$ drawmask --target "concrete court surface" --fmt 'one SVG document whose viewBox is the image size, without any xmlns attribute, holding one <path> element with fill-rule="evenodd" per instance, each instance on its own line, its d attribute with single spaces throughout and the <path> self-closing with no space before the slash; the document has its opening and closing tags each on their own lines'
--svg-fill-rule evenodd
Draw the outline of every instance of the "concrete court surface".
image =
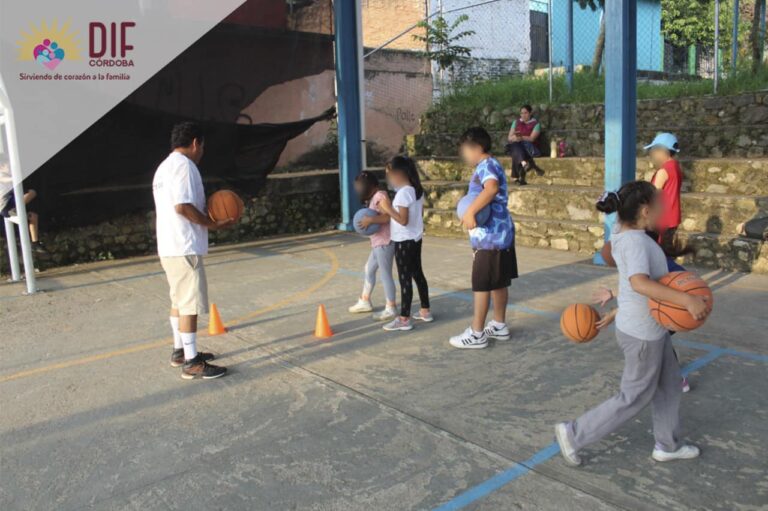
<svg viewBox="0 0 768 511">
<path fill-rule="evenodd" d="M 701 270 L 715 290 L 715 311 L 703 329 L 675 336 L 682 364 L 689 370 L 693 391 L 682 398 L 683 435 L 703 448 L 700 459 L 659 465 L 651 461 L 650 412 L 646 411 L 585 453 L 585 467 L 567 468 L 553 447 L 553 423 L 576 416 L 616 392 L 623 359 L 610 331 L 585 346 L 567 343 L 559 332 L 558 313 L 568 302 L 587 301 L 597 284 L 615 285 L 615 271 L 594 266 L 573 253 L 518 248 L 522 276 L 512 284 L 509 319 L 514 338 L 482 350 L 460 351 L 448 347 L 447 337 L 466 328 L 471 312 L 469 277 L 471 255 L 466 240 L 426 238 L 424 259 L 437 321 L 406 333 L 386 333 L 366 315 L 349 315 L 346 310 L 359 294 L 362 268 L 369 249 L 368 240 L 348 234 L 324 233 L 214 248 L 206 261 L 211 295 L 231 330 L 226 335 L 200 338 L 200 345 L 217 353 L 231 374 L 215 381 L 185 381 L 167 364 L 170 351 L 166 283 L 157 259 L 149 257 L 68 267 L 39 274 L 40 294 L 21 297 L 21 284 L 0 284 L 1 354 L 0 367 L 0 510 L 357 510 L 464 509 L 483 510 L 768 509 L 768 316 L 768 277 Z M 336 336 L 327 342 L 312 338 L 316 307 L 325 303 Z M 381 287 L 374 292 L 375 304 L 382 305 Z"/>
</svg>

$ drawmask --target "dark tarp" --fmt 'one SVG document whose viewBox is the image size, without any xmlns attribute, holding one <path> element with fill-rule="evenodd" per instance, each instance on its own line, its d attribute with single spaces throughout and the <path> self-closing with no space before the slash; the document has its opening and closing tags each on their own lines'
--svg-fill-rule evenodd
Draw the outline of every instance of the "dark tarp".
<svg viewBox="0 0 768 511">
<path fill-rule="evenodd" d="M 47 162 L 25 181 L 25 187 L 38 189 L 39 196 L 32 209 L 43 215 L 46 228 L 89 225 L 131 212 L 152 210 L 153 204 L 151 184 L 155 168 L 168 155 L 170 129 L 176 123 L 187 118 L 122 102 Z M 213 121 L 200 121 L 205 133 L 205 154 L 200 166 L 204 180 L 210 183 L 207 191 L 226 186 L 247 194 L 254 194 L 262 188 L 269 173 L 275 166 L 288 141 L 310 128 L 314 123 L 332 118 L 336 109 L 330 108 L 317 117 L 289 123 L 248 125 Z"/>
</svg>

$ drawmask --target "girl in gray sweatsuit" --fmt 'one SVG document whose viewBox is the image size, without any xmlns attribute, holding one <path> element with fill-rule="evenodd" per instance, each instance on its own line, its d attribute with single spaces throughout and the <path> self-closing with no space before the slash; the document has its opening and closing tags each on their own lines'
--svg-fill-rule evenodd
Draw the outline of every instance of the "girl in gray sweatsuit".
<svg viewBox="0 0 768 511">
<path fill-rule="evenodd" d="M 667 273 L 667 260 L 662 250 L 644 231 L 655 225 L 663 207 L 652 184 L 640 180 L 625 184 L 618 192 L 606 192 L 597 203 L 597 209 L 605 213 L 618 213 L 618 220 L 612 233 L 612 254 L 619 272 L 618 312 L 615 317 L 617 342 L 624 353 L 625 364 L 619 393 L 584 414 L 576 420 L 556 425 L 555 431 L 561 452 L 567 463 L 576 466 L 581 464 L 579 450 L 613 432 L 648 405 L 652 405 L 655 445 L 651 456 L 657 461 L 695 458 L 700 454 L 697 446 L 681 443 L 679 429 L 679 409 L 681 393 L 679 365 L 674 354 L 669 333 L 651 317 L 647 298 L 674 303 L 686 308 L 693 317 L 702 320 L 709 312 L 712 306 L 701 297 L 684 293 L 659 284 L 657 280 Z M 613 316 L 609 316 L 598 325 L 603 328 L 612 322 Z"/>
</svg>

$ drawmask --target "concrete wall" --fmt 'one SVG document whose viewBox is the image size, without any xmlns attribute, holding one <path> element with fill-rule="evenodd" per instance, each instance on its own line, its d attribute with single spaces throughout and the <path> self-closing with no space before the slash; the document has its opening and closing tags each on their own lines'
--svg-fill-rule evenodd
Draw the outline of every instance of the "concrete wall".
<svg viewBox="0 0 768 511">
<path fill-rule="evenodd" d="M 365 71 L 365 108 L 366 138 L 387 156 L 394 155 L 400 148 L 405 136 L 419 132 L 421 117 L 432 103 L 432 81 L 429 61 L 409 51 L 381 51 L 374 54 L 366 60 Z"/>
<path fill-rule="evenodd" d="M 365 115 L 367 139 L 384 158 L 398 153 L 404 137 L 419 132 L 420 119 L 432 102 L 432 84 L 429 62 L 412 51 L 381 50 L 365 60 Z M 328 70 L 320 73 L 271 86 L 241 111 L 255 123 L 268 122 L 282 122 L 285 118 L 302 119 L 317 115 L 334 103 L 334 71 Z M 307 153 L 327 143 L 331 122 L 321 122 L 289 142 L 278 163 L 279 167 L 289 166 Z"/>
<path fill-rule="evenodd" d="M 363 45 L 369 47 L 378 47 L 426 17 L 427 13 L 427 0 L 360 0 L 362 11 Z M 293 14 L 289 13 L 288 24 L 289 28 L 302 31 L 329 34 L 333 33 L 333 17 L 331 1 L 318 0 L 309 6 L 297 9 Z M 419 31 L 414 30 L 388 45 L 387 49 L 406 50 L 422 50 L 424 45 L 414 40 L 411 35 Z"/>
</svg>

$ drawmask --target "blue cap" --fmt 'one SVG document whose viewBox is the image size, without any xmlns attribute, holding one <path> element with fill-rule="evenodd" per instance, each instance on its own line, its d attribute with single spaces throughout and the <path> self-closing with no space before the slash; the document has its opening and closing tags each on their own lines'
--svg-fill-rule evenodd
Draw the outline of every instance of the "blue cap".
<svg viewBox="0 0 768 511">
<path fill-rule="evenodd" d="M 659 146 L 663 147 L 671 151 L 679 152 L 679 147 L 677 137 L 671 133 L 662 132 L 657 134 L 651 144 L 644 147 L 645 150 L 648 150 L 654 147 Z"/>
</svg>

